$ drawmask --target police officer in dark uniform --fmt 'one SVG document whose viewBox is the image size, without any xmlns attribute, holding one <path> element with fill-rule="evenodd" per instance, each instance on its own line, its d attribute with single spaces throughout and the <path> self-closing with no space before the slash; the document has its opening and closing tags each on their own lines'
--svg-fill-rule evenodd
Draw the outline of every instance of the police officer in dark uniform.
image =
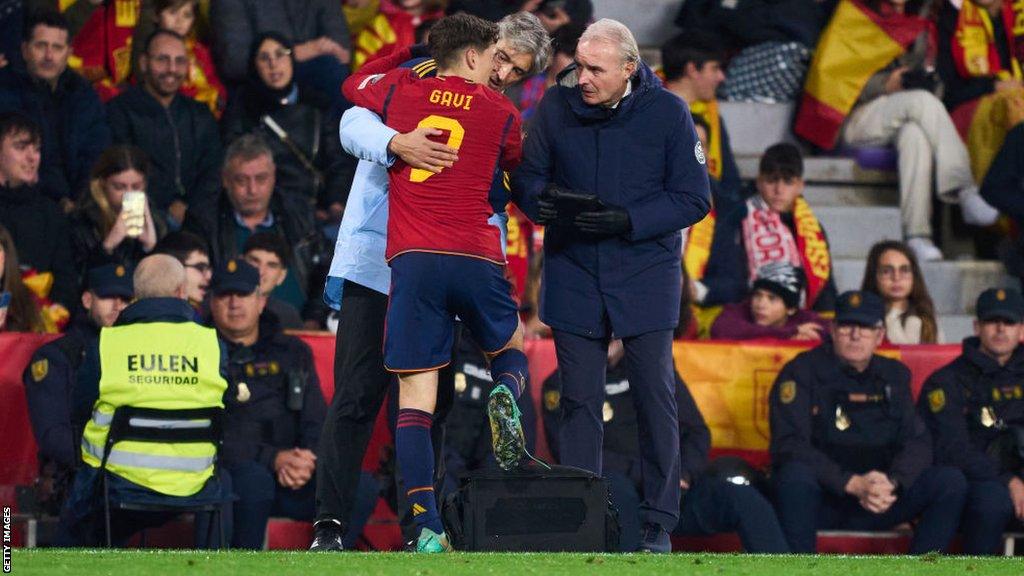
<svg viewBox="0 0 1024 576">
<path fill-rule="evenodd" d="M 262 314 L 267 297 L 259 293 L 259 272 L 241 258 L 223 262 L 212 278 L 210 304 L 213 322 L 228 351 L 229 391 L 235 391 L 225 397 L 224 466 L 231 478 L 236 500 L 233 509 L 232 547 L 262 549 L 268 517 L 272 515 L 312 521 L 315 512 L 315 492 L 316 448 L 326 411 L 326 405 L 319 383 L 310 348 L 298 338 L 284 334 L 273 315 Z"/>
<path fill-rule="evenodd" d="M 496 462 L 493 455 L 490 426 L 486 410 L 488 396 L 494 385 L 485 355 L 467 332 L 462 332 L 453 355 L 454 383 L 454 400 L 445 420 L 446 431 L 444 435 L 444 493 L 450 493 L 459 487 L 458 479 L 462 474 L 476 469 L 496 467 Z M 536 440 L 536 413 L 529 390 L 524 390 L 517 402 L 520 409 L 527 451 L 533 453 Z"/>
<path fill-rule="evenodd" d="M 706 473 L 711 442 L 710 432 L 689 391 L 677 373 L 675 394 L 678 411 L 681 468 L 680 487 L 683 492 L 680 508 L 680 520 L 673 533 L 679 535 L 708 535 L 721 532 L 738 531 L 745 551 L 783 553 L 789 549 L 771 504 L 754 486 L 731 483 Z M 621 341 L 615 340 L 610 343 L 603 410 L 604 427 L 603 452 L 603 474 L 609 483 L 612 501 L 619 513 L 621 551 L 633 551 L 638 547 L 641 530 L 639 513 L 641 504 L 640 491 L 641 482 L 637 416 L 623 359 L 624 353 Z M 545 434 L 554 456 L 558 458 L 559 450 L 557 428 L 561 410 L 560 375 L 557 371 L 544 381 L 542 399 Z"/>
<path fill-rule="evenodd" d="M 852 290 L 840 296 L 830 342 L 796 356 L 780 372 L 770 394 L 771 451 L 776 509 L 792 551 L 811 554 L 816 549 L 816 529 L 882 530 L 920 517 L 910 551 L 916 553 L 945 550 L 956 531 L 966 494 L 966 480 L 959 470 L 949 467 L 932 467 L 931 439 L 924 424 L 915 411 L 910 384 L 910 371 L 903 363 L 874 354 L 884 337 L 884 305 L 877 294 Z"/>
<path fill-rule="evenodd" d="M 1020 531 L 1024 513 L 1024 369 L 1024 348 L 1020 344 L 1024 331 L 1024 299 L 1017 290 L 991 289 L 982 293 L 977 302 L 976 336 L 964 339 L 962 355 L 936 372 L 925 382 L 918 404 L 918 410 L 931 431 L 935 444 L 936 463 L 961 468 L 969 483 L 967 502 L 962 523 L 963 553 L 975 555 L 999 553 L 1003 530 Z"/>
<path fill-rule="evenodd" d="M 30 419 L 39 451 L 38 457 L 40 468 L 36 494 L 44 512 L 54 515 L 58 514 L 80 460 L 80 443 L 83 430 L 98 396 L 100 375 L 98 350 L 99 330 L 112 325 L 133 296 L 132 273 L 121 265 L 107 264 L 89 270 L 86 277 L 86 289 L 81 298 L 82 310 L 74 319 L 65 335 L 43 346 L 36 351 L 23 375 Z"/>
</svg>

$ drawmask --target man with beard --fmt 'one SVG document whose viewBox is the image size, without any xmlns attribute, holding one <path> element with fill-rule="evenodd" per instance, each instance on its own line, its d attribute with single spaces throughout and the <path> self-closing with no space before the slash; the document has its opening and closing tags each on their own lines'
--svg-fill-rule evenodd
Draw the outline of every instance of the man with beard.
<svg viewBox="0 0 1024 576">
<path fill-rule="evenodd" d="M 184 39 L 173 31 L 157 30 L 148 38 L 139 62 L 142 73 L 142 82 L 126 90 L 124 94 L 110 101 L 107 110 L 115 143 L 133 145 L 142 149 L 151 160 L 152 168 L 147 194 L 154 209 L 167 216 L 169 225 L 176 230 L 180 226 L 188 206 L 217 198 L 222 152 L 218 128 L 215 119 L 205 105 L 178 93 L 188 71 L 188 58 Z"/>
</svg>

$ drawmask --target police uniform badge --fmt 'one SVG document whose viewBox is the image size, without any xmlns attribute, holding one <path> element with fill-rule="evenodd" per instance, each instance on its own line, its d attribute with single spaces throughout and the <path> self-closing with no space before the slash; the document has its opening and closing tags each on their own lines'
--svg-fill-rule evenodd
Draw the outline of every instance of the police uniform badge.
<svg viewBox="0 0 1024 576">
<path fill-rule="evenodd" d="M 237 269 L 237 262 L 233 259 L 228 262 L 226 266 L 227 272 L 232 273 L 234 273 Z"/>
<path fill-rule="evenodd" d="M 796 396 L 797 391 L 796 382 L 791 380 L 781 383 L 779 391 L 779 395 L 780 401 L 784 404 L 788 404 L 792 403 Z"/>
<path fill-rule="evenodd" d="M 31 368 L 32 377 L 35 382 L 40 382 L 48 375 L 48 359 L 44 358 L 32 363 Z"/>
<path fill-rule="evenodd" d="M 944 409 L 946 401 L 945 397 L 944 390 L 940 389 L 932 390 L 928 395 L 928 403 L 930 410 L 934 413 L 939 413 Z"/>
<path fill-rule="evenodd" d="M 1006 299 L 1006 291 L 1001 289 L 996 292 L 996 299 L 999 301 L 1005 301 Z"/>
<path fill-rule="evenodd" d="M 603 421 L 606 423 L 610 422 L 614 417 L 614 410 L 609 401 L 605 401 L 603 407 L 602 413 Z"/>
<path fill-rule="evenodd" d="M 466 375 L 461 372 L 457 372 L 454 377 L 454 389 L 457 394 L 463 394 L 467 388 L 467 382 Z"/>
<path fill-rule="evenodd" d="M 844 431 L 848 430 L 851 426 L 851 422 L 848 416 L 842 408 L 841 406 L 837 406 L 835 413 L 835 424 L 836 428 L 840 431 Z"/>
<path fill-rule="evenodd" d="M 849 301 L 849 305 L 854 308 L 858 308 L 861 304 L 862 298 L 860 294 L 855 293 L 850 296 Z"/>
<path fill-rule="evenodd" d="M 992 428 L 998 423 L 998 419 L 993 408 L 989 406 L 982 408 L 980 415 L 980 423 L 986 428 Z"/>
<path fill-rule="evenodd" d="M 237 394 L 236 398 L 238 402 L 243 403 L 247 402 L 251 397 L 251 393 L 246 383 L 240 382 L 237 386 Z"/>
<path fill-rule="evenodd" d="M 556 390 L 549 390 L 544 393 L 543 401 L 544 399 L 544 406 L 547 411 L 555 411 L 560 406 L 560 392 Z"/>
<path fill-rule="evenodd" d="M 119 277 L 119 278 L 124 276 L 126 274 L 126 270 L 124 266 L 120 265 L 118 265 L 115 270 L 115 276 Z"/>
</svg>

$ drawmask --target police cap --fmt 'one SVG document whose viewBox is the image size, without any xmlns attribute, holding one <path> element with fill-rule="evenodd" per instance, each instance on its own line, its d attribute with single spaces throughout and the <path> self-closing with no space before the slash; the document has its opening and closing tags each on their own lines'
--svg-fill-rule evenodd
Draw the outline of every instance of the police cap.
<svg viewBox="0 0 1024 576">
<path fill-rule="evenodd" d="M 88 270 L 86 278 L 86 288 L 98 297 L 103 298 L 121 297 L 128 299 L 133 298 L 134 292 L 132 274 L 125 266 L 111 263 L 95 267 Z"/>
<path fill-rule="evenodd" d="M 854 290 L 845 292 L 839 296 L 836 308 L 835 320 L 837 324 L 851 324 L 869 327 L 875 327 L 883 321 L 885 314 L 884 304 L 880 296 L 872 292 Z"/>
<path fill-rule="evenodd" d="M 222 263 L 216 268 L 211 281 L 211 291 L 216 295 L 227 293 L 250 294 L 256 291 L 259 286 L 260 279 L 258 270 L 247 262 L 239 258 L 233 258 Z"/>
<path fill-rule="evenodd" d="M 978 320 L 985 321 L 1000 319 L 1008 320 L 1014 323 L 1020 323 L 1024 318 L 1024 298 L 1018 290 L 1005 288 L 993 288 L 984 291 L 977 300 L 976 311 Z"/>
</svg>

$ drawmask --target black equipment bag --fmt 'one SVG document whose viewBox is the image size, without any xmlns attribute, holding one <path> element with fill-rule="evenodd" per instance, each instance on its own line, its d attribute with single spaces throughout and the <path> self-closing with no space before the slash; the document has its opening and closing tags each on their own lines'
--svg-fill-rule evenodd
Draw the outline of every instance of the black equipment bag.
<svg viewBox="0 0 1024 576">
<path fill-rule="evenodd" d="M 508 472 L 495 469 L 474 471 L 462 476 L 460 488 L 445 499 L 442 513 L 446 532 L 455 548 L 464 551 L 599 552 L 618 550 L 619 530 L 617 514 L 610 503 L 607 482 L 600 477 L 582 469 L 554 465 L 549 471 L 538 465 Z"/>
</svg>

